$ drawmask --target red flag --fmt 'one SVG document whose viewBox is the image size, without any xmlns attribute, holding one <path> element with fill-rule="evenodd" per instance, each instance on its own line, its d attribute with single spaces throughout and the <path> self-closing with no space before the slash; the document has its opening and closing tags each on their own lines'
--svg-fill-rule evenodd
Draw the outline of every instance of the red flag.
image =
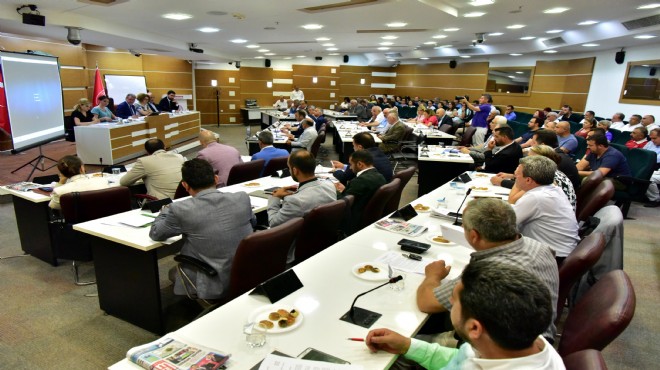
<svg viewBox="0 0 660 370">
<path fill-rule="evenodd" d="M 102 81 L 99 69 L 98 70 L 98 67 L 96 68 L 94 86 L 93 99 L 93 103 L 94 105 L 98 104 L 98 100 L 100 96 L 106 95 L 106 94 Z"/>
<path fill-rule="evenodd" d="M 9 118 L 6 98 L 2 71 L 0 68 L 0 129 L 5 130 L 9 134 L 11 134 L 11 127 L 9 123 Z"/>
</svg>

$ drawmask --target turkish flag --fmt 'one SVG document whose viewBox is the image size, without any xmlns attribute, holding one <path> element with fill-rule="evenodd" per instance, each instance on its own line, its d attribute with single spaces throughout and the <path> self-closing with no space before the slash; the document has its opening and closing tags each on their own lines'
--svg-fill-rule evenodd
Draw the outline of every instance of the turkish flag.
<svg viewBox="0 0 660 370">
<path fill-rule="evenodd" d="M 93 100 L 93 104 L 96 105 L 98 104 L 98 100 L 100 96 L 106 95 L 106 94 L 102 81 L 99 69 L 98 70 L 98 67 L 96 68 L 94 85 Z"/>
</svg>

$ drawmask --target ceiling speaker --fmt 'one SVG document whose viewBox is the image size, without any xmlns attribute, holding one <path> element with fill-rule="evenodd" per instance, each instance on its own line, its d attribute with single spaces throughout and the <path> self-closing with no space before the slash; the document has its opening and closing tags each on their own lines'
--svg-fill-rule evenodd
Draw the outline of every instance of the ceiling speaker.
<svg viewBox="0 0 660 370">
<path fill-rule="evenodd" d="M 344 55 L 343 57 L 343 61 L 344 63 L 348 63 L 349 61 L 349 57 L 348 55 Z"/>
<path fill-rule="evenodd" d="M 615 62 L 618 64 L 623 64 L 625 59 L 625 51 L 618 51 L 620 52 L 616 52 L 615 57 Z"/>
<path fill-rule="evenodd" d="M 458 63 L 454 60 L 451 60 L 449 63 L 449 67 L 452 69 L 456 68 L 457 64 Z"/>
<path fill-rule="evenodd" d="M 265 59 L 265 67 L 271 67 L 271 60 L 269 59 Z"/>
<path fill-rule="evenodd" d="M 315 60 L 319 61 L 323 59 L 321 56 L 317 56 L 316 55 Z"/>
</svg>

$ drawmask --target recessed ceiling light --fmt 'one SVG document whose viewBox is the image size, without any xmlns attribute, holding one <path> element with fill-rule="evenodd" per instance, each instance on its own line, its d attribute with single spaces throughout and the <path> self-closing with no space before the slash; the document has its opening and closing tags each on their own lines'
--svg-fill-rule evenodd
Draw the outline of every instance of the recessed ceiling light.
<svg viewBox="0 0 660 370">
<path fill-rule="evenodd" d="M 587 43 L 585 44 L 581 45 L 584 47 L 596 47 L 600 45 L 596 43 Z"/>
<path fill-rule="evenodd" d="M 254 48 L 259 48 L 260 46 L 255 44 L 252 44 L 248 45 L 245 47 L 253 49 Z"/>
<path fill-rule="evenodd" d="M 338 48 L 332 47 L 328 48 L 325 49 L 328 51 L 334 51 L 338 50 Z"/>
<path fill-rule="evenodd" d="M 442 39 L 448 37 L 445 35 L 440 34 L 432 36 L 433 39 Z"/>
<path fill-rule="evenodd" d="M 660 7 L 660 3 L 650 3 L 652 4 L 648 4 L 637 7 L 637 9 L 654 9 Z"/>
<path fill-rule="evenodd" d="M 391 62 L 395 62 L 396 60 L 397 59 L 393 59 L 389 58 L 391 59 L 387 59 L 387 61 Z"/>
<path fill-rule="evenodd" d="M 486 14 L 487 13 L 481 12 L 469 12 L 471 13 L 466 13 L 462 16 L 467 17 L 480 17 Z"/>
<path fill-rule="evenodd" d="M 460 58 L 462 58 L 466 59 L 471 58 L 471 56 L 465 55 L 461 55 Z"/>
<path fill-rule="evenodd" d="M 586 20 L 588 21 L 584 21 L 577 24 L 583 26 L 588 25 L 592 25 L 598 23 L 598 21 L 590 20 Z"/>
<path fill-rule="evenodd" d="M 546 33 L 551 34 L 560 33 L 564 31 L 560 29 L 554 29 L 552 30 L 546 31 Z"/>
<path fill-rule="evenodd" d="M 324 43 L 326 44 L 322 44 L 322 46 L 327 47 L 331 47 L 336 45 L 333 43 Z"/>
<path fill-rule="evenodd" d="M 517 74 L 522 74 L 525 72 L 519 71 L 514 72 Z"/>
<path fill-rule="evenodd" d="M 245 43 L 248 41 L 244 39 L 232 39 L 234 40 L 229 40 L 233 43 L 239 44 L 244 43 Z"/>
<path fill-rule="evenodd" d="M 325 37 L 320 37 L 318 38 L 314 39 L 317 41 L 328 41 L 332 39 Z"/>
<path fill-rule="evenodd" d="M 437 46 L 433 49 L 441 49 L 449 47 L 453 47 L 452 46 L 451 44 L 447 44 L 445 45 Z"/>
<path fill-rule="evenodd" d="M 257 56 L 253 59 L 263 59 L 266 57 L 262 56 Z"/>
<path fill-rule="evenodd" d="M 386 24 L 387 27 L 394 28 L 399 28 L 404 27 L 408 24 L 407 23 L 401 22 L 393 22 Z"/>
<path fill-rule="evenodd" d="M 380 43 L 379 44 L 379 45 L 384 46 L 389 46 L 394 44 L 391 42 L 382 42 Z"/>
<path fill-rule="evenodd" d="M 645 64 L 640 66 L 644 67 L 649 67 L 649 65 Z"/>
<path fill-rule="evenodd" d="M 494 3 L 494 0 L 472 0 L 472 1 L 468 3 L 473 6 L 479 6 L 490 5 Z"/>
<path fill-rule="evenodd" d="M 569 10 L 569 8 L 559 7 L 554 7 L 556 8 L 552 8 L 544 10 L 543 13 L 548 14 L 557 14 L 562 13 Z"/>
<path fill-rule="evenodd" d="M 424 60 L 428 60 L 431 58 L 425 57 L 421 57 L 419 59 Z"/>
<path fill-rule="evenodd" d="M 263 53 L 268 52 L 271 50 L 267 49 L 259 49 L 258 52 L 262 52 Z"/>
<path fill-rule="evenodd" d="M 437 43 L 433 41 L 427 41 L 429 42 L 424 42 L 424 45 L 434 45 Z"/>
<path fill-rule="evenodd" d="M 488 36 L 500 36 L 504 34 L 505 33 L 500 32 L 496 32 L 494 33 L 489 33 Z"/>
<path fill-rule="evenodd" d="M 299 55 L 295 57 L 299 58 L 304 58 L 307 56 L 301 55 Z"/>
<path fill-rule="evenodd" d="M 198 31 L 205 33 L 210 33 L 219 32 L 220 30 L 219 28 L 211 27 L 202 27 L 204 28 L 199 28 Z"/>
<path fill-rule="evenodd" d="M 555 50 L 545 50 L 544 53 L 548 53 L 550 54 L 557 53 L 557 51 Z"/>
<path fill-rule="evenodd" d="M 329 53 L 328 55 L 334 56 L 339 55 L 341 54 L 339 53 Z"/>
<path fill-rule="evenodd" d="M 273 56 L 277 54 L 273 53 L 265 53 L 264 55 L 269 56 Z"/>
<path fill-rule="evenodd" d="M 512 25 L 505 27 L 508 29 L 520 29 L 525 27 L 525 25 L 517 24 Z"/>
<path fill-rule="evenodd" d="M 288 60 L 292 59 L 292 57 L 285 57 L 282 59 Z"/>
<path fill-rule="evenodd" d="M 380 38 L 387 40 L 391 40 L 398 39 L 398 36 L 390 35 L 386 35 L 388 36 L 383 36 Z"/>
<path fill-rule="evenodd" d="M 514 79 L 516 78 L 516 76 L 510 75 L 507 77 Z"/>
<path fill-rule="evenodd" d="M 446 28 L 442 30 L 448 32 L 453 32 L 458 31 L 461 29 L 459 28 Z"/>
<path fill-rule="evenodd" d="M 517 53 L 511 53 L 508 55 L 513 56 L 520 56 L 523 54 Z"/>
<path fill-rule="evenodd" d="M 302 28 L 309 30 L 315 30 L 323 28 L 325 26 L 318 24 L 306 24 L 308 25 L 303 25 Z"/>
<path fill-rule="evenodd" d="M 376 49 L 381 50 L 385 51 L 383 50 L 388 50 L 391 48 L 387 47 L 379 47 Z"/>
<path fill-rule="evenodd" d="M 637 39 L 649 39 L 654 38 L 657 36 L 651 35 L 639 35 L 634 37 Z"/>
<path fill-rule="evenodd" d="M 192 18 L 192 15 L 181 13 L 170 13 L 162 15 L 163 18 L 165 18 L 173 20 L 184 20 Z"/>
<path fill-rule="evenodd" d="M 522 40 L 532 40 L 536 38 L 537 37 L 531 36 L 526 36 L 524 37 L 519 38 Z"/>
</svg>

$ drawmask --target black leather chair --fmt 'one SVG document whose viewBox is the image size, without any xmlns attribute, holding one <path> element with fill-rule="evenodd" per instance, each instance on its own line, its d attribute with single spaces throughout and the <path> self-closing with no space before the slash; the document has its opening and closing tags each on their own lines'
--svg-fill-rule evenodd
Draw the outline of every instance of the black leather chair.
<svg viewBox="0 0 660 370">
<path fill-rule="evenodd" d="M 633 148 L 635 149 L 630 149 L 626 157 L 632 176 L 617 176 L 615 179 L 627 187 L 622 190 L 618 190 L 613 194 L 613 198 L 618 206 L 621 207 L 624 218 L 627 218 L 628 213 L 632 201 L 635 200 L 639 201 L 643 200 L 647 189 L 651 182 L 650 180 L 656 166 L 657 160 L 657 154 L 649 150 Z"/>
<path fill-rule="evenodd" d="M 395 177 L 390 183 L 381 186 L 374 194 L 365 207 L 363 211 L 359 226 L 359 230 L 379 220 L 385 215 L 384 211 L 387 204 L 400 186 L 401 180 Z"/>
<path fill-rule="evenodd" d="M 266 165 L 262 173 L 262 177 L 275 175 L 277 171 L 283 170 L 288 167 L 288 156 L 284 156 L 282 157 L 272 158 Z"/>
<path fill-rule="evenodd" d="M 579 351 L 566 356 L 562 359 L 567 370 L 607 370 L 607 367 L 600 351 L 591 349 Z"/>
<path fill-rule="evenodd" d="M 471 146 L 472 144 L 472 139 L 474 135 L 476 132 L 476 128 L 472 126 L 468 126 L 470 127 L 465 128 L 459 144 L 461 146 Z"/>
<path fill-rule="evenodd" d="M 394 194 L 390 199 L 384 209 L 384 215 L 386 215 L 395 212 L 399 207 L 402 191 L 413 176 L 418 168 L 413 166 L 394 174 L 393 179 L 397 178 L 401 180 L 400 184 L 398 188 Z"/>
<path fill-rule="evenodd" d="M 340 230 L 340 226 L 345 213 L 347 203 L 342 199 L 316 207 L 309 212 L 304 218 L 304 223 L 298 236 L 295 243 L 295 263 L 297 264 L 311 257 L 337 242 Z"/>
<path fill-rule="evenodd" d="M 262 171 L 264 167 L 265 160 L 260 159 L 254 161 L 239 163 L 235 165 L 231 168 L 229 172 L 227 181 L 226 186 L 228 186 L 252 180 L 259 178 Z"/>
<path fill-rule="evenodd" d="M 576 218 L 578 222 L 586 221 L 590 217 L 592 216 L 608 203 L 612 198 L 615 192 L 615 188 L 611 180 L 604 180 L 592 191 L 588 194 L 586 194 L 580 203 L 580 208 L 576 208 Z"/>
</svg>

